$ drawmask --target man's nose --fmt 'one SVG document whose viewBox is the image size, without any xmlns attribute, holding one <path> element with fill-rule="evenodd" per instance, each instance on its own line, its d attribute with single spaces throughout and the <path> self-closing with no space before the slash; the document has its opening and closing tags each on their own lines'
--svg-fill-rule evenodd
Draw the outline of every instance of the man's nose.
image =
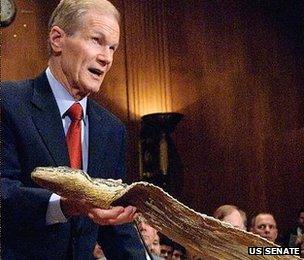
<svg viewBox="0 0 304 260">
<path fill-rule="evenodd" d="M 97 57 L 98 62 L 103 66 L 107 66 L 107 65 L 112 63 L 113 57 L 112 51 L 108 48 L 110 47 L 103 46 L 105 47 L 102 47 Z"/>
<path fill-rule="evenodd" d="M 270 227 L 268 226 L 265 227 L 265 232 L 268 233 L 270 232 Z"/>
</svg>

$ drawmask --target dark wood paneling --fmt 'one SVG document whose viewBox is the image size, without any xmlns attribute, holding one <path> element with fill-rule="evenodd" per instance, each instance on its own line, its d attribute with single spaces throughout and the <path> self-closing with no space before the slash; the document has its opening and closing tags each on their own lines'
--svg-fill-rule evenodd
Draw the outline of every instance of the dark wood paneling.
<svg viewBox="0 0 304 260">
<path fill-rule="evenodd" d="M 178 111 L 186 115 L 175 133 L 175 139 L 185 167 L 183 172 L 184 186 L 181 198 L 196 209 L 211 214 L 219 205 L 227 203 L 236 205 L 244 209 L 249 215 L 261 211 L 269 211 L 274 213 L 279 223 L 279 227 L 284 230 L 293 220 L 297 211 L 303 204 L 304 171 L 298 167 L 303 161 L 296 144 L 303 141 L 303 135 L 298 134 L 296 139 L 286 138 L 292 130 L 302 127 L 301 123 L 303 92 L 303 59 L 299 55 L 303 49 L 303 28 L 301 24 L 303 17 L 303 5 L 301 1 L 293 1 L 293 6 L 279 1 L 175 1 L 169 1 L 168 11 L 170 72 L 172 89 L 172 110 Z"/>
<path fill-rule="evenodd" d="M 17 11 L 16 19 L 14 21 L 10 26 L 1 30 L 2 35 L 1 58 L 1 80 L 18 80 L 36 76 L 39 73 L 46 67 L 48 58 L 47 46 L 48 28 L 47 30 L 48 19 L 51 11 L 56 5 L 56 1 L 45 1 L 47 2 L 31 0 L 26 1 L 22 0 L 15 0 Z"/>
</svg>

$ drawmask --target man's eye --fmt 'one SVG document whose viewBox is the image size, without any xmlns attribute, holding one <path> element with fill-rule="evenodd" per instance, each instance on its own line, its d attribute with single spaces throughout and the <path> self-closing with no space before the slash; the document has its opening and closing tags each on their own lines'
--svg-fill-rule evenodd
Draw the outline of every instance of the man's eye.
<svg viewBox="0 0 304 260">
<path fill-rule="evenodd" d="M 110 46 L 110 50 L 115 51 L 116 49 L 116 47 L 114 46 Z"/>
<path fill-rule="evenodd" d="M 94 42 L 99 43 L 99 38 L 95 37 L 93 37 L 92 40 Z"/>
</svg>

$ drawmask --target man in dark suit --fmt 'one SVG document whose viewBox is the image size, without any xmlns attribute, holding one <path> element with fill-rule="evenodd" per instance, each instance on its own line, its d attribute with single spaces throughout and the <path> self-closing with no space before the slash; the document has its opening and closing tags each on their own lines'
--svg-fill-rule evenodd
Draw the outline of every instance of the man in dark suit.
<svg viewBox="0 0 304 260">
<path fill-rule="evenodd" d="M 136 208 L 131 206 L 124 207 L 116 206 L 109 209 L 95 208 L 84 200 L 80 201 L 63 198 L 37 185 L 31 180 L 30 174 L 36 166 L 68 166 L 85 169 L 91 177 L 124 179 L 125 128 L 122 123 L 113 115 L 88 98 L 90 93 L 99 91 L 100 86 L 113 61 L 113 55 L 119 43 L 119 14 L 115 7 L 106 0 L 62 0 L 54 11 L 50 21 L 49 45 L 51 53 L 47 70 L 35 79 L 21 82 L 10 82 L 2 84 L 2 139 L 1 200 L 2 222 L 1 249 L 2 259 L 92 259 L 92 253 L 97 240 L 108 259 L 145 259 L 145 253 L 134 226 L 130 224 L 134 219 Z"/>
<path fill-rule="evenodd" d="M 284 246 L 289 247 L 295 247 L 300 246 L 301 242 L 302 244 L 304 240 L 304 208 L 303 208 L 299 210 L 298 215 L 297 224 L 293 227 L 284 235 L 283 242 Z"/>
</svg>

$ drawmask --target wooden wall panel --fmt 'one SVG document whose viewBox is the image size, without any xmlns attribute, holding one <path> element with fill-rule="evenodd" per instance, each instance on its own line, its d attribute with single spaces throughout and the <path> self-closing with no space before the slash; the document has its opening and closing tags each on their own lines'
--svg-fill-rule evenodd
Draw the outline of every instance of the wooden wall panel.
<svg viewBox="0 0 304 260">
<path fill-rule="evenodd" d="M 303 14 L 303 3 L 297 0 L 293 6 L 275 1 L 169 1 L 167 17 L 170 71 L 170 79 L 172 90 L 172 110 L 183 113 L 185 117 L 175 132 L 175 140 L 184 164 L 183 178 L 184 186 L 180 198 L 196 209 L 212 214 L 216 207 L 226 203 L 235 204 L 244 209 L 249 215 L 261 211 L 270 211 L 275 214 L 282 230 L 292 223 L 292 218 L 303 204 L 303 196 L 304 172 L 298 166 L 304 162 L 299 155 L 299 148 L 295 148 L 296 144 L 303 142 L 303 135 L 298 134 L 296 139 L 286 138 L 292 129 L 303 127 L 301 118 L 303 110 L 301 103 L 303 99 L 303 60 L 300 55 L 303 41 L 301 25 Z M 288 194 L 287 190 L 297 190 Z M 283 147 L 293 147 L 288 150 Z"/>
<path fill-rule="evenodd" d="M 47 39 L 48 33 L 47 24 L 50 13 L 56 4 L 56 1 L 48 1 L 47 4 L 40 1 L 31 0 L 27 1 L 21 0 L 15 0 L 17 11 L 16 19 L 14 21 L 9 27 L 2 29 L 1 27 L 2 38 L 1 55 L 1 80 L 18 80 L 36 76 L 38 74 L 46 67 L 48 58 L 47 45 Z"/>
<path fill-rule="evenodd" d="M 166 22 L 164 18 L 164 1 L 158 0 L 152 1 L 128 0 L 124 0 L 125 11 L 126 43 L 126 63 L 129 101 L 130 119 L 138 120 L 142 116 L 149 113 L 162 112 L 171 111 L 170 85 L 168 79 L 169 79 L 167 57 L 166 26 Z"/>
<path fill-rule="evenodd" d="M 160 0 L 151 1 L 133 0 L 124 0 L 125 24 L 126 70 L 129 120 L 128 125 L 130 136 L 129 142 L 130 148 L 128 156 L 129 160 L 129 175 L 133 180 L 139 177 L 139 150 L 140 120 L 141 116 L 151 113 L 171 111 L 171 90 L 169 81 L 168 54 L 166 36 L 166 23 L 164 15 L 164 1 Z"/>
</svg>

